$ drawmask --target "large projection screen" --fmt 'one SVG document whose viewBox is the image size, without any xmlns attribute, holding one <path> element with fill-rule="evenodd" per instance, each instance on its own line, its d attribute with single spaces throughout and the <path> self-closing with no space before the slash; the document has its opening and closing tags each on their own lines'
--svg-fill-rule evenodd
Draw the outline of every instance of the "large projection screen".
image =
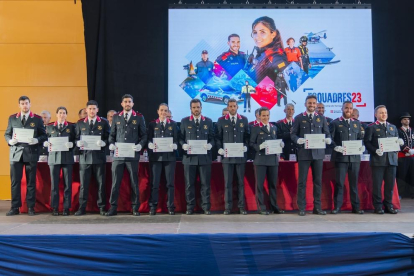
<svg viewBox="0 0 414 276">
<path fill-rule="evenodd" d="M 248 117 L 249 121 L 255 120 L 254 110 L 262 106 L 269 107 L 271 120 L 275 122 L 285 117 L 284 108 L 285 102 L 294 104 L 296 114 L 305 111 L 304 102 L 307 95 L 316 94 L 318 101 L 325 104 L 325 116 L 335 119 L 341 115 L 341 108 L 344 101 L 352 101 L 360 113 L 360 121 L 372 121 L 374 107 L 371 9 L 169 9 L 168 80 L 168 103 L 176 121 L 190 115 L 189 101 L 195 97 L 202 101 L 202 114 L 217 122 L 228 99 L 235 98 L 239 105 L 238 113 Z M 304 66 L 306 56 L 301 55 L 302 65 L 294 47 L 300 46 L 300 37 L 307 37 L 308 58 L 310 65 L 307 70 Z M 244 109 L 244 101 L 243 86 L 251 93 L 251 110 Z M 293 48 L 286 43 L 289 38 L 294 38 Z M 207 62 L 201 59 L 206 50 L 208 58 Z M 282 52 L 289 53 L 284 58 Z M 232 34 L 239 35 L 230 38 Z M 246 87 L 247 80 L 250 87 Z"/>
</svg>

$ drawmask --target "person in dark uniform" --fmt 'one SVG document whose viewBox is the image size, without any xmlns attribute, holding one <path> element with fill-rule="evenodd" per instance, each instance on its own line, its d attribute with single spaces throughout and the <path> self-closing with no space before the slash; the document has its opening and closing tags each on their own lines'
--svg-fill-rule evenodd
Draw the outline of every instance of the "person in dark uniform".
<svg viewBox="0 0 414 276">
<path fill-rule="evenodd" d="M 213 76 L 213 73 L 214 63 L 208 60 L 208 52 L 207 50 L 203 50 L 201 55 L 202 59 L 201 61 L 196 64 L 195 72 L 198 78 L 200 78 L 206 85 Z"/>
<path fill-rule="evenodd" d="M 302 36 L 299 41 L 300 43 L 300 45 L 298 47 L 300 51 L 302 59 L 303 70 L 307 73 L 305 74 L 309 74 L 309 70 L 311 67 L 310 59 L 309 54 L 309 50 L 307 47 L 308 39 L 306 36 Z"/>
<path fill-rule="evenodd" d="M 229 50 L 217 57 L 216 62 L 223 67 L 224 70 L 232 77 L 234 76 L 241 70 L 245 67 L 247 57 L 244 52 L 240 51 L 240 36 L 236 34 L 232 34 L 228 36 L 228 40 L 227 44 L 229 45 Z"/>
<path fill-rule="evenodd" d="M 276 189 L 278 181 L 278 168 L 279 162 L 277 154 L 266 154 L 266 141 L 271 140 L 277 140 L 277 127 L 269 122 L 270 112 L 267 107 L 261 107 L 259 112 L 261 123 L 255 126 L 251 129 L 250 146 L 254 148 L 256 152 L 256 155 L 254 160 L 256 184 L 256 197 L 258 212 L 263 215 L 268 215 L 269 213 L 266 208 L 266 205 L 264 201 L 264 182 L 267 178 L 268 184 L 271 209 L 275 214 L 282 214 L 285 212 L 279 208 L 277 204 Z M 282 140 L 281 146 L 283 149 L 284 145 Z"/>
<path fill-rule="evenodd" d="M 87 108 L 83 108 L 79 110 L 78 114 L 79 120 L 84 119 L 88 116 L 86 109 Z"/>
<path fill-rule="evenodd" d="M 280 32 L 276 28 L 274 20 L 266 16 L 255 19 L 252 25 L 252 37 L 256 45 L 246 64 L 245 71 L 258 85 L 266 76 L 275 81 L 278 72 L 282 72 L 288 64 Z M 254 51 L 256 51 L 256 55 L 254 55 Z"/>
<path fill-rule="evenodd" d="M 318 103 L 317 106 L 317 113 L 322 116 L 324 116 L 325 111 L 325 107 L 323 103 Z M 327 148 L 325 150 L 325 154 L 328 155 L 332 155 L 333 150 L 332 145 L 331 146 L 327 146 Z M 327 122 L 329 127 L 330 123 L 334 120 L 332 118 L 328 117 L 325 116 Z"/>
<path fill-rule="evenodd" d="M 67 109 L 62 106 L 57 108 L 56 115 L 57 113 L 57 121 L 48 125 L 46 129 L 47 136 L 50 138 L 55 137 L 68 137 L 68 142 L 64 143 L 68 151 L 54 151 L 49 153 L 48 164 L 50 169 L 51 181 L 51 206 L 53 209 L 52 216 L 59 216 L 59 190 L 60 172 L 62 172 L 64 183 L 63 216 L 68 216 L 71 207 L 72 195 L 72 176 L 74 160 L 73 149 L 76 136 L 75 125 L 71 124 L 66 121 L 67 115 Z M 52 144 L 48 140 L 43 143 L 44 147 L 49 148 Z"/>
<path fill-rule="evenodd" d="M 97 204 L 100 209 L 100 214 L 105 215 L 106 196 L 105 189 L 106 160 L 105 147 L 108 142 L 108 138 L 110 129 L 108 122 L 105 118 L 97 116 L 98 110 L 98 103 L 93 100 L 89 100 L 86 105 L 87 117 L 78 121 L 75 126 L 76 134 L 76 144 L 79 148 L 80 155 L 79 159 L 80 177 L 79 208 L 77 212 L 73 215 L 78 216 L 86 214 L 86 207 L 89 193 L 89 189 L 92 172 L 98 185 L 98 199 Z M 99 136 L 100 140 L 97 141 L 97 145 L 101 150 L 84 150 L 85 143 L 82 139 L 82 136 L 90 136 L 88 135 Z"/>
<path fill-rule="evenodd" d="M 398 165 L 397 152 L 383 152 L 379 147 L 379 138 L 398 137 L 398 131 L 395 126 L 387 122 L 388 116 L 386 106 L 380 105 L 375 108 L 375 116 L 378 120 L 368 126 L 364 137 L 365 145 L 370 155 L 370 162 L 372 174 L 373 190 L 372 199 L 376 214 L 385 214 L 382 208 L 383 204 L 385 208 L 385 212 L 393 214 L 397 214 L 398 210 L 393 208 L 392 200 L 394 185 L 396 177 L 396 170 Z M 384 180 L 384 200 L 382 203 L 382 184 Z M 397 141 L 401 146 L 405 143 L 401 138 Z"/>
<path fill-rule="evenodd" d="M 257 108 L 255 111 L 255 118 L 257 118 L 253 121 L 249 122 L 249 128 L 251 134 L 251 128 L 254 126 L 259 124 L 260 123 L 260 119 L 259 112 L 260 108 Z M 247 158 L 249 160 L 254 160 L 256 152 L 254 148 L 249 147 L 248 149 Z"/>
<path fill-rule="evenodd" d="M 280 103 L 282 96 L 284 100 L 284 104 L 286 107 L 287 101 L 287 91 L 289 91 L 289 88 L 285 80 L 282 72 L 279 72 L 275 82 L 275 87 L 277 91 L 277 106 L 281 106 Z"/>
<path fill-rule="evenodd" d="M 110 135 L 108 140 L 110 144 L 109 149 L 116 152 L 117 148 L 116 143 L 132 143 L 131 151 L 135 152 L 134 157 L 118 157 L 114 154 L 114 159 L 112 165 L 112 186 L 110 200 L 111 207 L 105 216 L 113 216 L 117 215 L 119 192 L 120 187 L 125 168 L 127 169 L 130 177 L 131 192 L 132 212 L 133 216 L 140 216 L 139 207 L 140 207 L 139 192 L 138 170 L 140 154 L 141 149 L 146 146 L 147 140 L 147 134 L 144 117 L 141 113 L 136 112 L 132 109 L 134 105 L 133 98 L 131 94 L 125 94 L 122 98 L 121 106 L 123 107 L 123 111 L 116 114 L 113 118 L 113 124 L 111 128 Z"/>
<path fill-rule="evenodd" d="M 244 86 L 242 86 L 241 93 L 244 99 L 244 114 L 246 111 L 246 107 L 248 107 L 248 112 L 250 112 L 251 108 L 251 94 L 254 94 L 256 91 L 254 87 L 250 85 L 249 86 L 249 81 L 246 80 Z"/>
<path fill-rule="evenodd" d="M 296 155 L 296 145 L 292 140 L 290 135 L 291 129 L 293 125 L 294 120 L 293 117 L 295 112 L 294 105 L 290 103 L 285 106 L 284 111 L 286 115 L 285 119 L 281 120 L 276 123 L 277 129 L 277 133 L 278 139 L 282 139 L 284 143 L 283 154 L 282 152 L 281 157 L 285 160 L 289 161 L 290 159 L 290 155 Z"/>
<path fill-rule="evenodd" d="M 222 162 L 225 182 L 225 208 L 224 215 L 230 215 L 233 204 L 233 178 L 235 172 L 237 176 L 238 192 L 238 205 L 240 214 L 246 215 L 244 193 L 244 181 L 245 167 L 249 142 L 250 131 L 247 118 L 237 113 L 238 108 L 237 99 L 229 99 L 227 106 L 229 110 L 229 114 L 218 119 L 216 126 L 216 145 L 218 149 L 218 154 L 223 156 Z M 226 157 L 225 147 L 224 143 L 243 143 L 244 157 Z"/>
<path fill-rule="evenodd" d="M 176 154 L 178 139 L 178 128 L 176 122 L 169 119 L 167 119 L 168 109 L 168 105 L 162 102 L 159 106 L 157 111 L 159 118 L 149 123 L 148 130 L 148 137 L 149 159 L 151 171 L 151 186 L 152 184 L 151 194 L 149 202 L 150 208 L 150 215 L 155 215 L 158 203 L 159 187 L 162 170 L 164 169 L 166 181 L 167 193 L 168 197 L 167 206 L 170 215 L 175 215 L 174 194 L 174 181 L 176 162 Z M 153 140 L 153 138 L 166 138 L 171 136 L 172 140 L 172 144 L 169 145 L 171 152 L 157 152 L 157 145 Z"/>
<path fill-rule="evenodd" d="M 49 124 L 51 119 L 51 115 L 49 111 L 45 110 L 43 110 L 40 114 L 40 115 L 42 118 L 45 129 L 46 129 L 47 125 Z M 42 156 L 47 156 L 48 154 L 48 148 L 46 147 L 41 146 L 40 148 L 39 155 Z M 41 160 L 40 158 L 39 161 Z"/>
<path fill-rule="evenodd" d="M 398 131 L 399 136 L 405 143 L 401 146 L 401 150 L 398 154 L 397 184 L 398 184 L 399 195 L 402 197 L 407 197 L 414 198 L 414 133 L 410 127 L 410 123 L 411 117 L 409 113 L 405 111 L 400 118 L 402 126 Z"/>
<path fill-rule="evenodd" d="M 7 142 L 10 147 L 10 166 L 11 188 L 11 208 L 6 215 L 9 216 L 17 215 L 20 213 L 19 209 L 22 205 L 21 196 L 21 181 L 23 174 L 23 167 L 25 168 L 27 187 L 26 200 L 28 208 L 28 215 L 31 216 L 35 215 L 35 206 L 36 198 L 35 194 L 36 188 L 36 174 L 37 162 L 39 158 L 39 147 L 47 138 L 42 119 L 39 115 L 34 114 L 30 110 L 31 105 L 30 100 L 27 96 L 21 96 L 18 101 L 20 110 L 20 112 L 9 116 L 7 128 L 4 135 Z M 16 129 L 28 129 L 34 131 L 33 137 L 24 142 L 19 142 L 13 131 Z"/>
<path fill-rule="evenodd" d="M 358 179 L 361 159 L 361 155 L 343 155 L 344 151 L 344 147 L 342 147 L 342 141 L 358 140 L 362 140 L 361 127 L 360 122 L 351 118 L 352 114 L 353 104 L 351 101 L 345 101 L 342 106 L 342 116 L 332 121 L 330 125 L 329 124 L 332 140 L 332 144 L 334 151 L 331 157 L 331 161 L 335 163 L 335 179 L 334 202 L 334 208 L 330 213 L 335 214 L 340 213 L 343 202 L 343 190 L 346 174 L 348 174 L 350 196 L 352 207 L 352 213 L 361 214 L 365 213 L 360 208 L 358 190 Z M 362 146 L 361 145 L 360 152 L 364 152 L 366 147 Z"/>
<path fill-rule="evenodd" d="M 214 145 L 214 132 L 212 120 L 201 115 L 202 105 L 201 101 L 198 99 L 191 99 L 190 104 L 191 116 L 186 117 L 181 120 L 179 141 L 184 151 L 182 162 L 184 167 L 184 171 L 186 191 L 187 210 L 186 214 L 191 216 L 194 212 L 194 208 L 196 204 L 195 197 L 195 183 L 197 172 L 199 172 L 201 185 L 202 209 L 204 210 L 204 214 L 209 215 L 211 214 L 210 209 L 210 190 L 211 170 L 212 156 L 211 149 Z M 203 148 L 207 150 L 207 154 L 191 154 L 187 151 L 191 149 L 189 145 L 189 140 L 207 140 L 207 144 Z"/>
<path fill-rule="evenodd" d="M 322 182 L 323 159 L 325 154 L 325 149 L 305 149 L 304 145 L 306 141 L 305 138 L 305 134 L 325 134 L 325 142 L 328 146 L 332 142 L 327 121 L 325 117 L 315 112 L 317 98 L 313 95 L 308 95 L 305 102 L 306 110 L 304 113 L 300 114 L 295 117 L 291 132 L 291 138 L 297 145 L 297 157 L 299 169 L 298 190 L 297 201 L 299 209 L 299 216 L 306 216 L 306 185 L 308 172 L 310 166 L 312 169 L 313 185 L 314 205 L 313 214 L 326 215 L 326 212 L 322 210 L 321 202 Z"/>
</svg>

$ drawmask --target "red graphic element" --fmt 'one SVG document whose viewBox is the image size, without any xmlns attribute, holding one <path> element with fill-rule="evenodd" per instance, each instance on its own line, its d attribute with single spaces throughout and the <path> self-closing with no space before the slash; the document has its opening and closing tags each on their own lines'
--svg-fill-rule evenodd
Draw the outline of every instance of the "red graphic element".
<svg viewBox="0 0 414 276">
<path fill-rule="evenodd" d="M 269 108 L 270 110 L 277 102 L 277 92 L 274 86 L 274 83 L 269 77 L 265 77 L 256 87 L 256 93 L 252 94 L 251 96 L 260 106 Z"/>
<path fill-rule="evenodd" d="M 232 78 L 222 66 L 216 62 L 214 62 L 214 66 L 213 71 L 215 75 L 216 76 L 222 79 L 224 79 L 231 80 Z"/>
<path fill-rule="evenodd" d="M 356 107 L 366 107 L 366 103 L 360 105 L 356 105 Z"/>
</svg>

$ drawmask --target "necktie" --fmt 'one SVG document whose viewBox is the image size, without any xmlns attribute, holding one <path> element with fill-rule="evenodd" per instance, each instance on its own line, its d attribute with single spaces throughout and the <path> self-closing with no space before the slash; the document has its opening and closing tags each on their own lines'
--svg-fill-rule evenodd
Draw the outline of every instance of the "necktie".
<svg viewBox="0 0 414 276">
<path fill-rule="evenodd" d="M 129 121 L 128 120 L 128 113 L 125 113 L 125 122 Z"/>
<path fill-rule="evenodd" d="M 23 125 L 25 125 L 26 121 L 26 117 L 27 116 L 23 115 L 22 122 Z"/>
<path fill-rule="evenodd" d="M 195 123 L 198 128 L 199 126 L 199 119 L 196 119 L 196 123 Z"/>
<path fill-rule="evenodd" d="M 90 120 L 90 127 L 89 125 L 90 129 L 91 130 L 92 130 L 94 125 L 94 124 L 93 120 Z"/>
<path fill-rule="evenodd" d="M 309 114 L 309 119 L 312 120 L 312 114 Z"/>
<path fill-rule="evenodd" d="M 292 122 L 291 121 L 287 124 L 290 126 L 292 126 Z"/>
<path fill-rule="evenodd" d="M 165 129 L 164 122 L 161 122 L 161 128 L 164 132 Z"/>
<path fill-rule="evenodd" d="M 233 115 L 232 120 L 233 128 L 235 125 L 235 119 Z"/>
<path fill-rule="evenodd" d="M 62 130 L 62 124 L 59 124 L 59 130 Z"/>
</svg>

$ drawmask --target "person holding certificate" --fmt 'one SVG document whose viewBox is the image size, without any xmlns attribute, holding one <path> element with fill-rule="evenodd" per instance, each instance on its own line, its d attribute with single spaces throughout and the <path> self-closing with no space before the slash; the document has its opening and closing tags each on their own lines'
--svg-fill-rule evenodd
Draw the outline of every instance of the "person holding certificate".
<svg viewBox="0 0 414 276">
<path fill-rule="evenodd" d="M 398 139 L 398 131 L 395 126 L 387 122 L 388 117 L 387 110 L 385 105 L 380 105 L 375 108 L 375 115 L 377 121 L 369 125 L 366 129 L 364 137 L 365 146 L 370 154 L 370 162 L 372 174 L 373 190 L 372 199 L 376 214 L 384 214 L 383 205 L 386 213 L 397 214 L 398 210 L 393 208 L 392 201 L 393 191 L 396 178 L 396 172 L 398 164 L 397 152 L 400 150 L 400 146 L 404 145 L 404 141 L 402 139 Z M 384 200 L 382 203 L 382 184 L 384 181 Z"/>
<path fill-rule="evenodd" d="M 10 166 L 11 188 L 11 208 L 6 215 L 9 216 L 17 215 L 20 213 L 19 209 L 22 205 L 21 198 L 21 181 L 23 174 L 23 167 L 25 168 L 27 187 L 26 199 L 28 210 L 28 215 L 32 216 L 36 214 L 34 209 L 36 200 L 35 194 L 36 188 L 36 171 L 40 148 L 39 147 L 47 138 L 44 125 L 41 117 L 31 112 L 30 109 L 31 105 L 30 100 L 27 96 L 21 96 L 18 100 L 20 112 L 9 116 L 8 123 L 4 136 L 10 147 Z"/>
<path fill-rule="evenodd" d="M 133 216 L 140 216 L 139 207 L 140 207 L 138 173 L 140 153 L 141 149 L 147 144 L 147 134 L 144 117 L 141 113 L 135 112 L 132 108 L 134 105 L 133 96 L 127 93 L 122 97 L 121 104 L 123 111 L 114 115 L 109 140 L 110 145 L 109 149 L 114 151 L 114 160 L 112 163 L 112 184 L 110 200 L 111 207 L 105 216 L 113 216 L 117 215 L 117 211 L 120 185 L 126 168 L 130 176 L 131 194 L 132 212 Z"/>
<path fill-rule="evenodd" d="M 256 153 L 254 161 L 256 182 L 256 197 L 258 212 L 263 215 L 268 215 L 268 213 L 264 199 L 264 182 L 267 177 L 271 209 L 274 213 L 281 214 L 285 212 L 278 207 L 276 199 L 276 188 L 278 180 L 278 168 L 279 162 L 277 154 L 270 153 L 269 151 L 276 147 L 282 152 L 284 145 L 282 140 L 277 139 L 277 127 L 269 122 L 270 112 L 266 106 L 259 109 L 260 123 L 251 129 L 250 146 L 255 149 Z M 276 145 L 270 144 L 276 141 Z"/>
<path fill-rule="evenodd" d="M 238 190 L 238 205 L 240 214 L 246 215 L 245 207 L 244 184 L 245 164 L 246 164 L 250 130 L 247 118 L 237 113 L 238 107 L 236 99 L 229 99 L 227 106 L 230 113 L 218 119 L 216 126 L 216 144 L 219 149 L 217 153 L 223 156 L 222 162 L 225 182 L 225 208 L 224 215 L 230 215 L 233 204 L 233 176 L 236 171 L 237 176 Z"/>
<path fill-rule="evenodd" d="M 98 110 L 98 102 L 91 100 L 87 102 L 86 107 L 87 117 L 78 121 L 76 124 L 76 144 L 80 151 L 79 163 L 80 173 L 79 210 L 73 215 L 78 216 L 84 215 L 86 212 L 86 208 L 89 192 L 89 187 L 92 173 L 94 174 L 95 180 L 98 185 L 98 199 L 97 204 L 100 209 L 100 214 L 105 215 L 106 196 L 105 189 L 106 160 L 105 147 L 108 141 L 109 131 L 110 129 L 108 121 L 104 118 L 97 116 Z"/>
<path fill-rule="evenodd" d="M 281 156 L 283 159 L 287 161 L 292 160 L 296 160 L 296 144 L 291 140 L 290 133 L 294 121 L 293 116 L 295 112 L 295 109 L 293 104 L 292 103 L 288 103 L 285 107 L 284 111 L 286 115 L 285 119 L 278 121 L 276 124 L 278 131 L 277 130 L 278 139 L 282 139 L 285 145 L 284 149 L 283 147 L 283 152 Z"/>
<path fill-rule="evenodd" d="M 72 176 L 74 160 L 73 147 L 76 136 L 75 129 L 75 125 L 71 124 L 66 121 L 67 115 L 67 109 L 62 106 L 57 108 L 56 114 L 57 116 L 57 121 L 48 125 L 46 128 L 46 132 L 49 140 L 44 142 L 43 146 L 47 148 L 49 152 L 48 164 L 50 169 L 51 181 L 51 207 L 53 208 L 52 215 L 57 217 L 59 214 L 59 190 L 60 172 L 62 172 L 64 183 L 63 216 L 68 216 L 71 207 L 72 195 Z"/>
<path fill-rule="evenodd" d="M 159 185 L 160 183 L 162 170 L 164 169 L 166 181 L 167 193 L 168 197 L 167 204 L 168 211 L 170 215 L 175 215 L 174 194 L 174 181 L 176 162 L 176 154 L 178 139 L 178 130 L 176 122 L 167 118 L 169 106 L 162 102 L 159 106 L 157 111 L 159 118 L 149 123 L 148 130 L 148 137 L 149 159 L 151 171 L 151 185 L 152 183 L 151 196 L 149 201 L 150 209 L 150 215 L 155 215 L 158 203 L 159 193 Z"/>
<path fill-rule="evenodd" d="M 212 155 L 211 150 L 214 144 L 214 133 L 212 120 L 201 115 L 202 107 L 202 102 L 198 99 L 191 99 L 190 104 L 191 116 L 186 117 L 181 120 L 179 141 L 182 146 L 184 153 L 182 161 L 184 168 L 187 208 L 186 215 L 192 215 L 196 204 L 195 195 L 195 182 L 198 170 L 200 176 L 202 207 L 204 214 L 209 215 L 211 214 L 210 209 L 210 187 L 211 173 Z"/>
<path fill-rule="evenodd" d="M 342 116 L 332 121 L 329 126 L 330 128 L 332 140 L 332 145 L 334 149 L 331 159 L 335 164 L 335 173 L 334 208 L 330 213 L 335 214 L 340 213 L 343 202 L 343 190 L 346 174 L 348 174 L 350 196 L 352 207 L 352 213 L 361 214 L 365 213 L 360 208 L 358 190 L 358 179 L 361 159 L 361 155 L 365 150 L 365 146 L 362 145 L 361 123 L 357 120 L 352 119 L 353 105 L 352 101 L 345 101 L 342 106 Z"/>
<path fill-rule="evenodd" d="M 305 102 L 306 111 L 300 114 L 295 117 L 291 132 L 291 138 L 297 145 L 297 157 L 299 169 L 298 182 L 298 191 L 297 200 L 300 216 L 306 216 L 306 185 L 309 168 L 310 166 L 312 169 L 314 205 L 313 214 L 326 215 L 326 212 L 322 210 L 321 202 L 322 182 L 323 159 L 325 154 L 325 144 L 329 145 L 332 141 L 330 135 L 327 119 L 322 115 L 315 112 L 317 103 L 317 99 L 315 95 L 308 95 Z M 318 137 L 318 139 L 314 139 L 311 137 Z M 321 135 L 325 137 L 320 139 Z"/>
</svg>

